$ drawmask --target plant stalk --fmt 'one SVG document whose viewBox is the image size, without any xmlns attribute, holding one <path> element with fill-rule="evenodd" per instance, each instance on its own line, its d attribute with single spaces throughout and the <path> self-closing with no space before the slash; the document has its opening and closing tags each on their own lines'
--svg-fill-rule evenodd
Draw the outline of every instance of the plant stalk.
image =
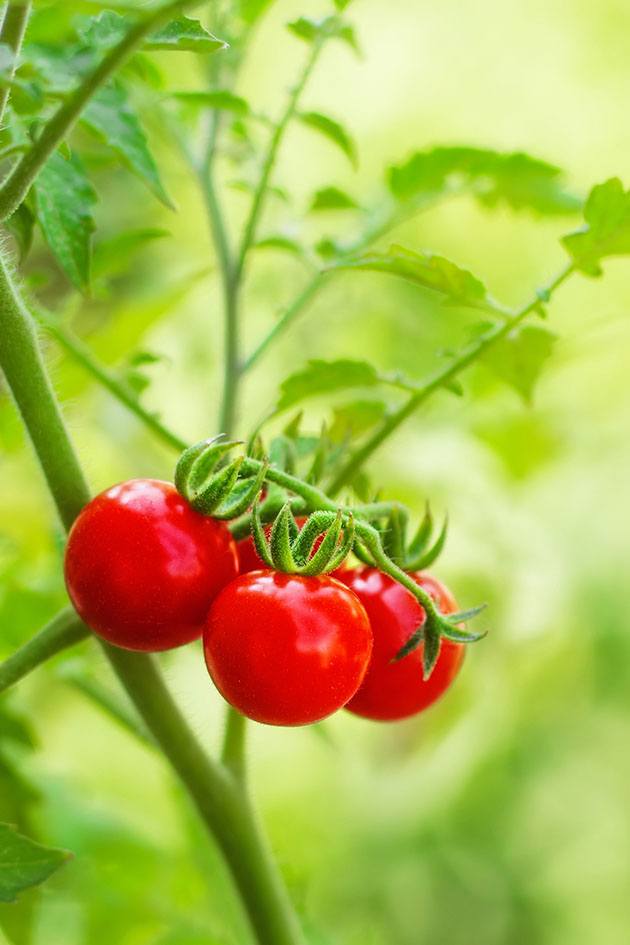
<svg viewBox="0 0 630 945">
<path fill-rule="evenodd" d="M 6 83 L 0 90 L 0 127 L 2 124 L 6 108 L 10 97 L 12 80 L 18 63 L 17 61 L 22 44 L 32 6 L 31 0 L 25 0 L 21 1 L 9 2 L 0 32 L 0 44 L 8 47 L 13 53 L 14 57 L 6 79 Z"/>
<path fill-rule="evenodd" d="M 160 745 L 191 796 L 211 834 L 216 838 L 238 889 L 259 945 L 302 945 L 301 933 L 282 881 L 262 836 L 247 795 L 233 776 L 221 765 L 212 761 L 201 748 L 171 698 L 151 658 L 102 644 L 105 653 L 156 742 Z M 89 496 L 89 490 L 75 454 L 41 356 L 32 318 L 12 280 L 6 258 L 0 253 L 0 364 L 31 439 L 62 521 L 67 530 Z"/>
</svg>

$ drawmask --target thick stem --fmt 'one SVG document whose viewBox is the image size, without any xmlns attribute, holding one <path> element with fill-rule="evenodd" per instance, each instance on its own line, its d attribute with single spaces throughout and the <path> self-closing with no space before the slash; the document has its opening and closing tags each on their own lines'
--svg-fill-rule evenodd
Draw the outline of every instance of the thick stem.
<svg viewBox="0 0 630 945">
<path fill-rule="evenodd" d="M 0 190 L 0 221 L 4 221 L 12 215 L 26 196 L 31 185 L 48 159 L 72 129 L 87 104 L 142 43 L 144 39 L 183 9 L 201 4 L 202 0 L 175 0 L 162 6 L 150 16 L 144 18 L 132 27 L 124 38 L 109 52 L 94 70 L 64 102 L 43 128 L 35 143 L 23 156 L 9 173 Z"/>
<path fill-rule="evenodd" d="M 130 695 L 145 724 L 186 786 L 202 818 L 219 843 L 244 902 L 258 941 L 262 945 L 302 945 L 302 936 L 286 892 L 261 833 L 257 820 L 246 792 L 234 777 L 207 757 L 190 731 L 150 658 L 143 657 L 113 648 L 107 648 L 107 656 Z"/>
<path fill-rule="evenodd" d="M 230 706 L 226 713 L 224 737 L 221 757 L 224 764 L 239 780 L 243 780 L 246 772 L 245 765 L 245 756 L 247 721 L 242 715 Z"/>
<path fill-rule="evenodd" d="M 152 660 L 144 655 L 132 654 L 103 644 L 104 651 L 147 726 L 184 783 L 206 824 L 217 840 L 241 895 L 259 945 L 302 945 L 302 938 L 284 886 L 262 837 L 248 798 L 228 771 L 208 758 L 199 745 L 173 702 Z M 40 353 L 31 316 L 12 283 L 5 260 L 0 255 L 0 363 L 31 438 L 62 520 L 67 529 L 90 496 L 66 429 Z"/>
<path fill-rule="evenodd" d="M 41 356 L 32 319 L 12 280 L 5 255 L 0 254 L 0 366 L 3 370 L 36 452 L 62 522 L 67 529 L 90 497 L 88 486 L 73 448 Z"/>
<path fill-rule="evenodd" d="M 565 281 L 574 271 L 573 265 L 568 265 L 549 285 L 546 290 L 514 314 L 484 333 L 480 338 L 463 349 L 459 356 L 429 377 L 398 409 L 387 416 L 369 439 L 353 453 L 337 473 L 327 490 L 332 496 L 337 495 L 341 489 L 350 482 L 367 461 L 386 439 L 436 391 L 455 378 L 489 349 L 509 334 L 516 326 L 541 305 L 541 295 L 546 298 Z"/>
<path fill-rule="evenodd" d="M 17 64 L 17 60 L 32 7 L 30 0 L 9 2 L 0 33 L 0 44 L 8 47 L 15 55 L 6 77 L 6 83 L 0 90 L 0 126 L 1 126 L 11 90 L 11 85 Z"/>
<path fill-rule="evenodd" d="M 64 650 L 90 636 L 90 631 L 80 620 L 74 610 L 69 607 L 64 609 L 18 650 L 0 664 L 0 693 L 19 681 L 43 663 Z"/>
</svg>

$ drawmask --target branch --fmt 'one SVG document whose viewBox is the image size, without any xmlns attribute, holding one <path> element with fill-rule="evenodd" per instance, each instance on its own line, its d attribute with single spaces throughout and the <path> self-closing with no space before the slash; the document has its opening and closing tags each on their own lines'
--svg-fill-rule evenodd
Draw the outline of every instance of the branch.
<svg viewBox="0 0 630 945">
<path fill-rule="evenodd" d="M 6 11 L 0 34 L 0 44 L 8 47 L 13 53 L 13 58 L 5 84 L 0 91 L 0 127 L 2 123 L 11 92 L 11 85 L 17 65 L 18 58 L 32 6 L 31 0 L 24 0 L 20 2 L 16 0 L 16 2 L 10 2 Z"/>
<path fill-rule="evenodd" d="M 310 54 L 296 83 L 290 93 L 285 110 L 275 128 L 262 168 L 261 176 L 255 192 L 249 216 L 246 223 L 238 260 L 235 270 L 235 278 L 239 281 L 243 273 L 247 255 L 254 241 L 268 191 L 268 185 L 285 132 L 296 111 L 299 99 L 306 85 L 328 36 L 322 31 L 312 43 Z"/>
<path fill-rule="evenodd" d="M 6 221 L 21 204 L 38 174 L 48 159 L 73 128 L 90 99 L 97 93 L 151 33 L 156 31 L 182 9 L 199 5 L 203 0 L 175 0 L 164 5 L 132 27 L 119 43 L 109 52 L 95 69 L 81 83 L 44 126 L 33 147 L 21 158 L 10 172 L 0 188 L 0 222 Z"/>
<path fill-rule="evenodd" d="M 569 264 L 545 289 L 518 311 L 490 329 L 461 351 L 459 355 L 443 368 L 433 374 L 415 390 L 404 404 L 384 419 L 382 423 L 370 438 L 350 456 L 344 466 L 337 472 L 328 489 L 329 493 L 334 496 L 353 479 L 356 474 L 384 441 L 436 391 L 442 388 L 478 359 L 482 354 L 507 335 L 521 322 L 541 305 L 541 297 L 549 297 L 574 271 L 574 264 Z"/>
<path fill-rule="evenodd" d="M 154 433 L 167 445 L 180 452 L 188 446 L 182 439 L 162 424 L 155 415 L 145 409 L 138 400 L 115 375 L 97 360 L 87 346 L 69 330 L 60 324 L 54 317 L 38 308 L 33 313 L 38 322 L 50 333 L 66 352 L 70 354 L 85 370 L 117 399 L 140 419 L 142 423 Z"/>
<path fill-rule="evenodd" d="M 71 607 L 67 607 L 40 630 L 37 634 L 3 662 L 0 665 L 0 693 L 19 681 L 52 657 L 90 636 L 90 632 Z"/>
</svg>

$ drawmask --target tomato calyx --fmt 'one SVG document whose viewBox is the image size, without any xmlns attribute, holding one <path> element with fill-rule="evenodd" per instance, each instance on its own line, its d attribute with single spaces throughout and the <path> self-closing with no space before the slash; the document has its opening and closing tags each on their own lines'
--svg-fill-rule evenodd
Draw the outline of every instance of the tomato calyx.
<svg viewBox="0 0 630 945">
<path fill-rule="evenodd" d="M 441 613 L 435 609 L 431 612 L 426 612 L 426 619 L 416 630 L 391 660 L 392 664 L 398 662 L 423 644 L 423 677 L 425 681 L 429 679 L 437 661 L 440 650 L 440 642 L 442 637 L 457 643 L 473 643 L 482 639 L 487 635 L 487 631 L 478 632 L 465 630 L 461 625 L 475 617 L 486 609 L 486 603 L 473 608 L 446 615 Z"/>
<path fill-rule="evenodd" d="M 174 479 L 177 490 L 196 512 L 223 520 L 230 520 L 246 512 L 260 493 L 268 468 L 268 463 L 264 461 L 253 475 L 242 475 L 244 455 L 228 462 L 227 455 L 234 447 L 241 445 L 240 441 L 225 440 L 222 435 L 199 442 L 183 452 L 177 464 Z"/>
<path fill-rule="evenodd" d="M 316 511 L 309 515 L 302 527 L 298 526 L 289 501 L 284 505 L 276 517 L 268 539 L 261 519 L 259 502 L 255 501 L 252 514 L 252 531 L 257 553 L 265 564 L 277 571 L 306 576 L 315 576 L 336 570 L 345 560 L 352 549 L 355 538 L 355 521 L 352 513 L 345 513 L 340 509 L 336 511 Z"/>
</svg>

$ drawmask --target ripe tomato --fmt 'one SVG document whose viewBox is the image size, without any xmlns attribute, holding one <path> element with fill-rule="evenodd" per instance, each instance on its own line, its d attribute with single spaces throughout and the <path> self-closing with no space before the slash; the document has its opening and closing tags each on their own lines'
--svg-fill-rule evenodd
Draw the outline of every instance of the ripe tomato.
<svg viewBox="0 0 630 945">
<path fill-rule="evenodd" d="M 362 567 L 352 570 L 338 571 L 336 577 L 350 587 L 363 603 L 369 617 L 374 639 L 372 658 L 363 684 L 347 707 L 352 713 L 375 720 L 396 720 L 415 714 L 426 708 L 439 698 L 452 683 L 460 668 L 464 657 L 464 645 L 442 638 L 438 660 L 429 679 L 423 680 L 422 645 L 396 663 L 390 662 L 425 618 L 423 608 L 407 590 L 388 576 L 373 568 Z M 418 571 L 410 576 L 431 595 L 443 613 L 455 613 L 458 607 L 448 589 L 428 573 Z"/>
<path fill-rule="evenodd" d="M 207 668 L 215 684 L 225 699 L 243 714 L 257 721 L 275 725 L 303 725 L 321 720 L 345 705 L 358 689 L 365 674 L 372 648 L 372 636 L 367 615 L 357 597 L 345 586 L 329 576 L 305 577 L 269 571 L 254 571 L 237 578 L 220 593 L 211 608 L 204 636 L 204 646 Z"/>
<path fill-rule="evenodd" d="M 244 574 L 254 570 L 266 569 L 267 565 L 262 561 L 257 552 L 253 536 L 249 536 L 237 542 L 237 549 L 239 564 L 239 573 Z M 322 541 L 324 536 L 320 535 L 316 540 L 313 547 L 313 554 L 317 551 Z M 296 518 L 296 522 L 300 529 L 301 529 L 307 519 L 301 516 Z M 269 524 L 264 527 L 265 536 L 269 539 L 272 529 L 272 524 Z"/>
<path fill-rule="evenodd" d="M 98 634 L 111 643 L 131 650 L 156 651 L 179 646 L 200 636 L 210 606 L 217 593 L 238 574 L 236 547 L 225 524 L 194 512 L 170 483 L 148 479 L 135 479 L 114 486 L 93 499 L 80 513 L 70 533 L 65 557 L 65 575 L 68 592 L 79 615 Z"/>
</svg>

